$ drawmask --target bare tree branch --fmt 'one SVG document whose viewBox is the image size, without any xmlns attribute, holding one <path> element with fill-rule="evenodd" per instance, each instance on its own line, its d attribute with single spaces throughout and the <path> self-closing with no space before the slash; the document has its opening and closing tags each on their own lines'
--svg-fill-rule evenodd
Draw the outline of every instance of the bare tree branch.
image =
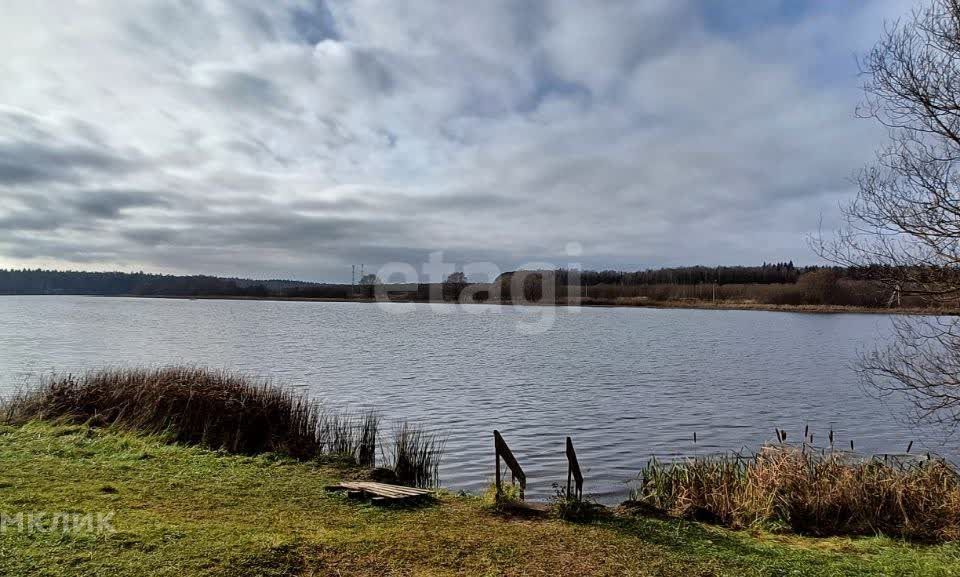
<svg viewBox="0 0 960 577">
<path fill-rule="evenodd" d="M 957 171 L 960 154 L 960 0 L 932 0 L 927 7 L 915 10 L 910 18 L 887 25 L 879 42 L 861 62 L 865 99 L 856 114 L 876 121 L 888 129 L 889 140 L 857 177 L 858 196 L 842 209 L 845 225 L 830 242 L 818 237 L 813 247 L 825 258 L 837 264 L 869 271 L 873 278 L 888 285 L 897 294 L 912 294 L 935 304 L 957 305 L 960 300 L 960 176 Z M 960 426 L 960 319 L 898 317 L 894 322 L 895 338 L 891 345 L 860 357 L 859 372 L 863 382 L 882 393 L 903 394 L 912 401 L 916 418 Z"/>
</svg>

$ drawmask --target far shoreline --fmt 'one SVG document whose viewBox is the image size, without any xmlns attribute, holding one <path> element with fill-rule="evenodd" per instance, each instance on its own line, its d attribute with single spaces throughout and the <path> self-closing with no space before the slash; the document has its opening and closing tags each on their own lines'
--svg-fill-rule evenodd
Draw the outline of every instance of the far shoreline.
<svg viewBox="0 0 960 577">
<path fill-rule="evenodd" d="M 409 299 L 332 298 L 322 297 L 251 296 L 233 295 L 144 295 L 130 294 L 108 295 L 86 294 L 4 294 L 1 296 L 85 296 L 109 298 L 139 298 L 185 300 L 239 300 L 246 301 L 327 302 L 368 304 L 387 303 L 402 304 L 406 303 L 490 306 L 494 305 L 544 307 L 568 307 L 577 306 L 595 308 L 630 308 L 708 310 L 751 311 L 815 314 L 856 314 L 930 316 L 960 316 L 960 308 L 936 308 L 904 307 L 895 308 L 863 307 L 844 305 L 783 305 L 748 302 L 716 302 L 694 299 L 678 301 L 601 301 L 593 298 L 588 302 L 573 303 L 561 302 L 549 304 L 484 301 L 466 303 Z"/>
</svg>

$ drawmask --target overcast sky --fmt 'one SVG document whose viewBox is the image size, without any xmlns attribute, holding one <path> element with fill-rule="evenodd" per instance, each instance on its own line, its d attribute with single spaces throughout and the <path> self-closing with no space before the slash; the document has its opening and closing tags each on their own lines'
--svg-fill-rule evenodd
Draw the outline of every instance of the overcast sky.
<svg viewBox="0 0 960 577">
<path fill-rule="evenodd" d="M 496 1 L 134 0 L 6 0 L 0 20 L 0 267 L 69 267 L 349 281 L 351 262 L 375 268 L 389 261 L 423 262 L 431 251 L 442 250 L 449 262 L 491 261 L 506 269 L 531 261 L 631 269 L 682 264 L 758 264 L 763 261 L 815 262 L 805 235 L 837 222 L 837 205 L 852 194 L 851 177 L 871 156 L 885 133 L 854 114 L 860 96 L 856 59 L 875 43 L 886 21 L 910 11 L 910 1 L 760 0 Z M 583 253 L 573 259 L 564 252 L 569 243 L 579 243 Z"/>
</svg>

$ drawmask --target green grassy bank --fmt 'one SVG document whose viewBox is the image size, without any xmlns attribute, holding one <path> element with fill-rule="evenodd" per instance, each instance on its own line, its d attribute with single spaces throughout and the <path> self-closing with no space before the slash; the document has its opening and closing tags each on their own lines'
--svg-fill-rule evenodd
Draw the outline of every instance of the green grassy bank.
<svg viewBox="0 0 960 577">
<path fill-rule="evenodd" d="M 430 575 L 831 575 L 960 575 L 960 545 L 914 545 L 882 538 L 810 538 L 725 529 L 690 522 L 612 515 L 588 524 L 512 518 L 495 513 L 479 498 L 444 495 L 433 505 L 417 508 L 378 508 L 325 492 L 324 487 L 353 473 L 332 465 L 301 463 L 267 454 L 251 457 L 167 444 L 158 438 L 76 426 L 31 423 L 23 426 L 0 426 L 0 512 L 9 517 L 18 512 L 114 513 L 110 523 L 115 531 L 22 531 L 9 525 L 0 531 L 0 575 L 329 575 L 333 576 Z"/>
</svg>

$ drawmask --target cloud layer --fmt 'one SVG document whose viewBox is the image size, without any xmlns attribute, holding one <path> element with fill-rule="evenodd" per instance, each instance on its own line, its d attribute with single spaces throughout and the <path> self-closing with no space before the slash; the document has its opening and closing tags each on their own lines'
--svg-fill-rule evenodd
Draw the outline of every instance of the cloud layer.
<svg viewBox="0 0 960 577">
<path fill-rule="evenodd" d="M 516 2 L 255 0 L 109 1 L 12 0 L 0 26 L 0 265 L 135 269 L 326 280 L 349 280 L 349 263 L 423 262 L 430 251 L 444 250 L 449 261 L 491 260 L 506 269 L 531 260 L 573 263 L 563 250 L 571 242 L 581 243 L 583 265 L 635 268 L 673 264 L 755 263 L 783 259 L 811 262 L 804 235 L 835 218 L 837 203 L 851 194 L 850 175 L 869 158 L 883 132 L 853 114 L 859 98 L 855 56 L 873 45 L 885 21 L 909 11 L 910 2 L 766 1 L 744 3 L 662 0 Z"/>
</svg>

